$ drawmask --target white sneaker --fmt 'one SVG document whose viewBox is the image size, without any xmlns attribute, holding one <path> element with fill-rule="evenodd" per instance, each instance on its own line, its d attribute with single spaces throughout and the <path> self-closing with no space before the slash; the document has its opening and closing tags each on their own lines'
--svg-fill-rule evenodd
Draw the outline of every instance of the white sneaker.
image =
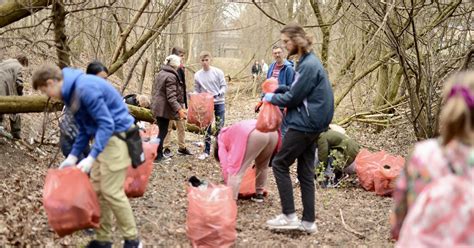
<svg viewBox="0 0 474 248">
<path fill-rule="evenodd" d="M 199 155 L 198 158 L 200 160 L 204 160 L 208 158 L 209 156 L 209 154 L 205 153 L 203 153 Z"/>
<path fill-rule="evenodd" d="M 283 230 L 295 230 L 299 228 L 301 223 L 300 222 L 296 215 L 292 218 L 290 218 L 286 215 L 285 214 L 281 214 L 272 219 L 267 221 L 266 223 L 268 227 L 268 228 L 272 229 Z"/>
<path fill-rule="evenodd" d="M 315 222 L 301 221 L 301 223 L 298 229 L 305 232 L 312 234 L 312 233 L 316 233 L 318 231 L 317 226 Z"/>
</svg>

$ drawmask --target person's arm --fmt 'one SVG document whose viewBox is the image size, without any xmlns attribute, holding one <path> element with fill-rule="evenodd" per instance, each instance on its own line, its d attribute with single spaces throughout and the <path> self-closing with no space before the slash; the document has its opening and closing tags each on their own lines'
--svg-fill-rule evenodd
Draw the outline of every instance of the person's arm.
<svg viewBox="0 0 474 248">
<path fill-rule="evenodd" d="M 218 94 L 219 96 L 223 96 L 226 93 L 227 85 L 224 74 L 221 70 L 218 75 L 219 79 L 219 89 Z"/>
<path fill-rule="evenodd" d="M 410 176 L 407 168 L 410 164 L 411 157 L 410 157 L 400 174 L 398 179 L 396 183 L 396 187 L 393 195 L 394 205 L 394 209 L 390 216 L 391 228 L 391 234 L 392 238 L 397 240 L 399 236 L 401 228 L 408 211 L 408 188 L 410 181 Z"/>
<path fill-rule="evenodd" d="M 20 67 L 16 72 L 16 81 L 15 83 L 17 92 L 19 96 L 22 96 L 23 94 L 24 83 L 23 76 L 23 71 L 24 71 L 23 67 Z"/>
<path fill-rule="evenodd" d="M 201 83 L 199 81 L 198 75 L 195 75 L 194 78 L 194 91 L 198 93 L 201 93 L 202 91 Z"/>
<path fill-rule="evenodd" d="M 273 104 L 282 107 L 295 108 L 301 105 L 305 98 L 308 96 L 315 86 L 314 80 L 318 80 L 314 75 L 314 73 L 319 73 L 307 67 L 303 67 L 300 72 L 299 76 L 292 85 L 290 90 L 283 94 L 276 94 L 272 97 L 271 102 Z M 318 69 L 321 70 L 321 68 Z"/>
<path fill-rule="evenodd" d="M 93 89 L 82 89 L 82 93 L 80 91 L 81 107 L 86 109 L 86 110 L 98 127 L 94 139 L 94 143 L 92 147 L 91 151 L 89 155 L 95 159 L 104 149 L 113 133 L 115 129 L 114 121 L 110 112 L 106 105 L 104 100 L 102 94 L 99 93 L 100 91 Z M 89 138 L 85 132 L 84 127 L 80 131 L 74 146 L 73 147 L 73 155 L 77 155 L 84 149 L 74 149 L 77 148 L 85 147 L 84 143 L 87 143 Z"/>
<path fill-rule="evenodd" d="M 177 99 L 177 82 L 172 79 L 171 77 L 167 77 L 165 81 L 165 87 L 167 99 L 168 103 L 169 103 L 174 114 L 178 113 L 178 112 L 181 108 L 181 106 Z"/>
<path fill-rule="evenodd" d="M 321 134 L 318 139 L 317 141 L 318 157 L 319 162 L 323 162 L 326 166 L 328 158 L 329 154 L 329 146 L 328 141 L 325 135 L 323 134 Z"/>
<path fill-rule="evenodd" d="M 286 66 L 286 86 L 291 86 L 295 78 L 295 73 L 294 69 L 290 66 Z"/>
</svg>

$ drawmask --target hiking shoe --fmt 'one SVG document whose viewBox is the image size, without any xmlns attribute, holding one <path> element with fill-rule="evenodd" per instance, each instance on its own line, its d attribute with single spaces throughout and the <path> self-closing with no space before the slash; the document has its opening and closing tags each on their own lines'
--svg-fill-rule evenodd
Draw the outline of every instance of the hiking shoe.
<svg viewBox="0 0 474 248">
<path fill-rule="evenodd" d="M 205 153 L 203 153 L 199 155 L 198 158 L 200 160 L 204 160 L 208 158 L 209 156 L 209 154 Z"/>
<path fill-rule="evenodd" d="M 273 219 L 267 221 L 266 223 L 268 227 L 268 228 L 278 230 L 295 230 L 299 228 L 300 226 L 300 222 L 296 215 L 291 218 L 284 214 L 280 214 Z"/>
<path fill-rule="evenodd" d="M 173 156 L 173 154 L 169 148 L 165 148 L 163 151 L 163 157 L 168 158 L 174 157 Z"/>
<path fill-rule="evenodd" d="M 301 231 L 303 231 L 312 234 L 312 233 L 316 233 L 318 231 L 317 226 L 315 222 L 301 221 L 301 223 L 298 229 Z"/>
<path fill-rule="evenodd" d="M 184 155 L 193 155 L 191 151 L 189 149 L 185 148 L 179 148 L 178 151 L 179 154 Z"/>
<path fill-rule="evenodd" d="M 257 193 L 256 195 L 251 198 L 251 200 L 258 203 L 262 203 L 264 200 L 264 195 L 261 193 Z"/>
<path fill-rule="evenodd" d="M 112 242 L 106 241 L 91 240 L 87 245 L 86 248 L 112 248 Z"/>
<path fill-rule="evenodd" d="M 126 248 L 142 248 L 142 243 L 137 239 L 135 240 L 124 240 L 124 244 L 123 247 Z"/>
</svg>

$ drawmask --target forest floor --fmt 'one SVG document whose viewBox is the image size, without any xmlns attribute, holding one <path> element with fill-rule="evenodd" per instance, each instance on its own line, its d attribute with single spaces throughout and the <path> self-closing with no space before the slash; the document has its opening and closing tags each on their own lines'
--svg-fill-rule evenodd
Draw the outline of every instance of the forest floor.
<svg viewBox="0 0 474 248">
<path fill-rule="evenodd" d="M 318 234 L 308 235 L 296 232 L 284 233 L 277 233 L 266 229 L 264 224 L 266 220 L 280 213 L 280 207 L 278 194 L 273 176 L 269 175 L 268 189 L 269 194 L 264 203 L 257 203 L 247 200 L 238 200 L 237 236 L 236 247 L 314 247 L 319 246 L 354 247 L 390 247 L 394 245 L 389 236 L 389 216 L 392 206 L 392 199 L 378 196 L 355 185 L 334 189 L 317 189 L 316 203 Z M 54 161 L 58 148 L 54 145 L 44 145 L 37 149 L 33 149 L 35 145 L 27 146 L 24 142 L 12 141 L 0 138 L 0 228 L 0 247 L 9 246 L 84 246 L 92 237 L 80 232 L 60 239 L 49 226 L 42 204 L 42 189 L 49 164 L 56 166 L 62 157 L 60 153 Z M 188 178 L 194 175 L 212 182 L 222 182 L 219 166 L 212 158 L 202 162 L 195 156 L 181 156 L 175 155 L 171 160 L 155 165 L 145 197 L 131 200 L 141 239 L 144 244 L 165 247 L 190 247 L 185 231 L 187 207 L 186 190 Z M 348 134 L 356 139 L 362 146 L 371 150 L 384 149 L 389 152 L 405 156 L 414 142 L 409 126 L 398 126 L 377 132 L 369 126 L 354 124 L 348 128 Z M 253 109 L 256 99 L 237 95 L 228 98 L 226 117 L 226 125 L 245 119 L 256 118 Z M 197 154 L 203 149 L 192 144 L 203 140 L 201 135 L 187 133 L 186 142 L 192 151 Z M 38 125 L 38 114 L 23 115 L 24 121 L 23 126 Z M 295 185 L 295 194 L 297 213 L 301 217 L 302 211 L 299 186 Z M 343 226 L 342 218 L 349 227 L 363 235 L 356 235 Z M 116 247 L 120 247 L 120 238 L 116 230 L 115 243 Z M 292 171 L 293 183 L 296 175 L 294 167 Z"/>
</svg>

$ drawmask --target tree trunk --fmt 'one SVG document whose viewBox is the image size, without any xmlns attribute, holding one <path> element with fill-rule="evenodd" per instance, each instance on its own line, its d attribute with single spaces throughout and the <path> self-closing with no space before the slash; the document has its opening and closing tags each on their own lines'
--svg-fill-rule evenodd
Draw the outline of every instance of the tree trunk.
<svg viewBox="0 0 474 248">
<path fill-rule="evenodd" d="M 387 64 L 383 64 L 379 69 L 378 83 L 377 88 L 378 86 L 376 98 L 374 102 L 374 107 L 376 108 L 386 103 L 387 97 L 387 89 L 389 85 L 389 73 L 388 71 L 389 69 Z"/>
<path fill-rule="evenodd" d="M 148 63 L 148 59 L 146 59 L 143 64 L 142 67 L 142 69 L 140 81 L 139 88 L 138 90 L 139 94 L 142 94 L 143 90 L 143 86 L 145 79 L 146 75 L 146 71 Z"/>
<path fill-rule="evenodd" d="M 44 96 L 0 96 L 0 114 L 25 113 L 35 113 L 47 111 L 50 112 L 61 111 L 63 107 L 63 102 L 51 99 L 48 102 L 48 98 Z M 151 123 L 156 122 L 150 110 L 145 108 L 137 107 L 132 105 L 128 105 L 129 110 L 131 115 L 135 117 L 136 120 L 149 122 Z M 199 134 L 203 132 L 195 125 L 187 124 L 186 127 L 187 131 Z"/>
<path fill-rule="evenodd" d="M 24 18 L 31 15 L 40 10 L 47 7 L 53 3 L 53 0 L 16 0 L 14 1 L 12 0 L 0 5 L 0 28 L 4 27 L 8 25 Z"/>
<path fill-rule="evenodd" d="M 70 49 L 67 43 L 67 37 L 65 33 L 65 24 L 66 12 L 64 8 L 64 4 L 63 0 L 56 0 L 53 5 L 52 11 L 54 28 L 54 38 L 56 45 L 56 49 L 58 61 L 58 67 L 63 68 L 71 65 L 70 56 Z"/>
</svg>

